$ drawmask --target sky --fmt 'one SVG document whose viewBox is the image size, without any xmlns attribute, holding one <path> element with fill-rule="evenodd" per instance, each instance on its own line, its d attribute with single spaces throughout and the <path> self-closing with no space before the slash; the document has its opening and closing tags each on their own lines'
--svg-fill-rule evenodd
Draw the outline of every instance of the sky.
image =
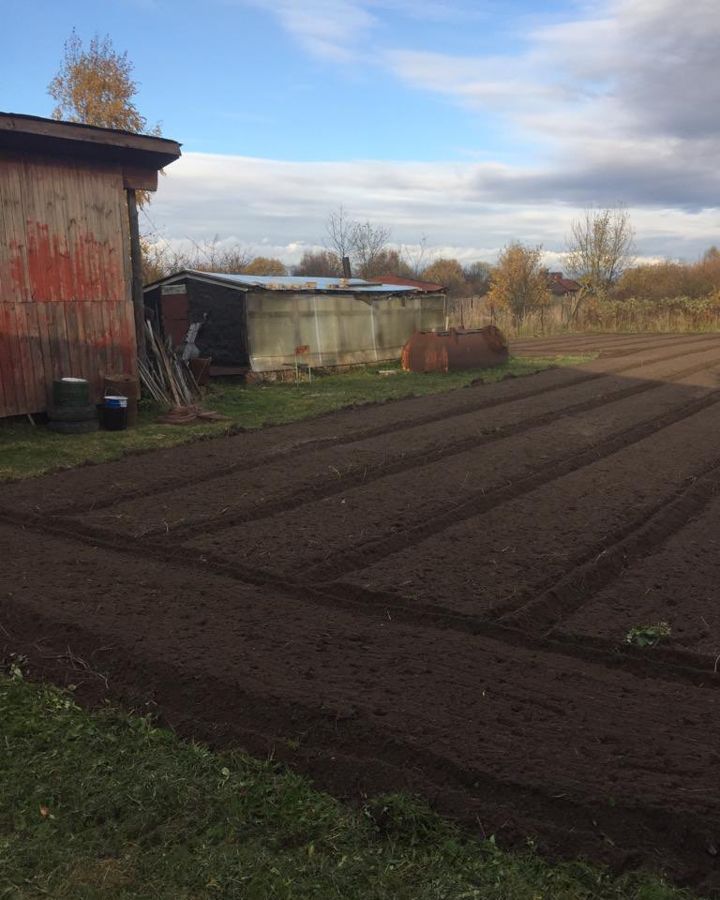
<svg viewBox="0 0 720 900">
<path fill-rule="evenodd" d="M 544 247 L 547 263 L 560 268 L 571 223 L 586 207 L 627 205 L 635 229 L 638 258 L 696 259 L 710 244 L 720 243 L 720 83 L 716 51 L 720 43 L 720 0 L 597 0 L 590 2 L 511 0 L 243 0 L 25 0 L 0 0 L 4 44 L 0 62 L 0 110 L 50 116 L 53 104 L 46 87 L 60 65 L 64 42 L 74 26 L 83 40 L 108 34 L 117 50 L 128 52 L 139 87 L 136 103 L 151 124 L 160 123 L 164 135 L 183 143 L 183 157 L 166 171 L 142 225 L 155 239 L 183 247 L 213 239 L 291 263 L 324 243 L 326 217 L 341 204 L 352 218 L 390 227 L 393 241 L 412 258 L 423 241 L 430 255 L 489 261 L 512 239 Z"/>
</svg>

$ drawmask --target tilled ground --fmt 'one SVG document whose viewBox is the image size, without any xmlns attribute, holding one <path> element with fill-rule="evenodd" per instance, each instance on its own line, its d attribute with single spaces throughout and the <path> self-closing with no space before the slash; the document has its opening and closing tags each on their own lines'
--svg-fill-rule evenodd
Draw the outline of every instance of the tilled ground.
<svg viewBox="0 0 720 900">
<path fill-rule="evenodd" d="M 400 788 L 423 792 L 443 811 L 510 840 L 531 836 L 551 853 L 587 855 L 625 866 L 642 862 L 663 868 L 713 894 L 720 891 L 720 753 L 718 565 L 720 534 L 720 335 L 551 338 L 517 345 L 526 354 L 601 351 L 593 363 L 447 394 L 346 411 L 308 421 L 0 487 L 0 540 L 4 561 L 0 603 L 0 648 L 28 656 L 37 671 L 78 684 L 89 700 L 104 695 L 155 710 L 184 733 L 278 755 L 343 796 Z M 660 646 L 642 649 L 623 642 L 630 627 L 668 620 L 673 634 Z"/>
</svg>

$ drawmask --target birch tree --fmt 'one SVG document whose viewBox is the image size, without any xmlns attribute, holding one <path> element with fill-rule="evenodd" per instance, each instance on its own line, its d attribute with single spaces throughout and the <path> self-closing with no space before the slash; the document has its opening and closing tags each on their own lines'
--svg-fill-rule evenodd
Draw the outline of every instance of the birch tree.
<svg viewBox="0 0 720 900">
<path fill-rule="evenodd" d="M 101 37 L 96 34 L 86 48 L 74 28 L 64 47 L 64 55 L 57 73 L 48 86 L 48 92 L 57 103 L 52 113 L 53 118 L 102 127 L 159 135 L 159 127 L 148 130 L 146 118 L 141 115 L 134 101 L 139 86 L 133 78 L 134 67 L 126 52 L 116 51 L 109 36 Z"/>
</svg>

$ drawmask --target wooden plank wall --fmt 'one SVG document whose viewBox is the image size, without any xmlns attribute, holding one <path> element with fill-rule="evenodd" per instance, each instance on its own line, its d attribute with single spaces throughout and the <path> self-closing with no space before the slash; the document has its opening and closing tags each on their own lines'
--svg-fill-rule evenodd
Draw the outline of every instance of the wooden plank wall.
<svg viewBox="0 0 720 900">
<path fill-rule="evenodd" d="M 53 379 L 64 376 L 88 377 L 99 397 L 104 374 L 136 373 L 136 351 L 131 289 L 126 199 L 121 168 L 32 156 L 0 155 L 0 417 L 44 410 L 50 399 Z"/>
</svg>

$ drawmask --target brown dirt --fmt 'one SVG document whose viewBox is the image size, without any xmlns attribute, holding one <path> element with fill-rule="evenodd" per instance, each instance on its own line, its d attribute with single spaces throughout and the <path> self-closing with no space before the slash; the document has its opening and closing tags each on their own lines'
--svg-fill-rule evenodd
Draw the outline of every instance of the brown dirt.
<svg viewBox="0 0 720 900">
<path fill-rule="evenodd" d="M 716 551 L 720 522 L 720 336 L 643 336 L 565 338 L 523 345 L 523 352 L 599 348 L 604 357 L 584 366 L 430 398 L 396 402 L 0 487 L 0 543 L 5 563 L 0 591 L 0 655 L 25 652 L 37 674 L 75 683 L 89 703 L 104 696 L 156 712 L 183 734 L 275 753 L 343 797 L 402 787 L 424 793 L 442 811 L 510 842 L 531 835 L 551 855 L 584 855 L 623 867 L 640 863 L 661 868 L 713 895 L 720 893 L 720 802 L 716 790 L 720 747 L 720 677 L 712 670 L 720 645 Z M 671 621 L 674 637 L 664 646 L 644 651 L 621 644 L 627 628 L 663 619 Z"/>
<path fill-rule="evenodd" d="M 595 595 L 591 603 L 561 623 L 557 631 L 574 639 L 585 637 L 621 644 L 631 627 L 666 621 L 671 625 L 672 633 L 657 649 L 662 653 L 667 648 L 696 656 L 687 658 L 688 663 L 707 669 L 720 669 L 720 519 L 720 499 L 703 498 L 708 506 L 692 521 L 662 544 L 657 551 L 628 568 L 606 588 Z"/>
</svg>

